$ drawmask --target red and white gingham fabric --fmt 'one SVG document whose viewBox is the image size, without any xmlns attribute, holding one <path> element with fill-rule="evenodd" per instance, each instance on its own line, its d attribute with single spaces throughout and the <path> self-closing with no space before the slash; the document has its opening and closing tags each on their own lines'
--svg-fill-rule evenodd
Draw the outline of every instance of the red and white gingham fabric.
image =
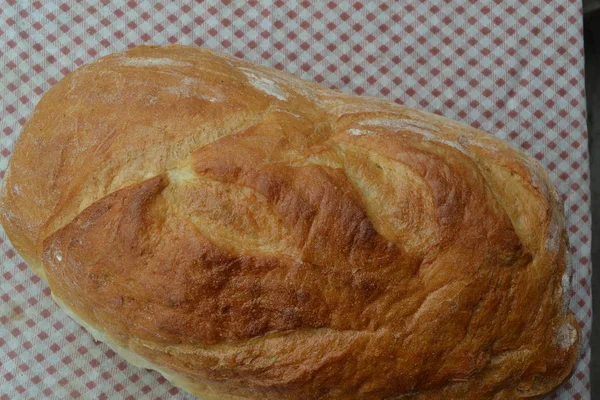
<svg viewBox="0 0 600 400">
<path fill-rule="evenodd" d="M 584 84 L 581 0 L 442 0 L 366 1 L 273 1 L 191 0 L 181 1 L 105 0 L 97 1 L 4 0 L 0 5 L 0 180 L 22 126 L 42 94 L 68 72 L 100 56 L 143 43 L 163 44 L 174 43 L 214 48 L 260 64 L 269 65 L 347 92 L 383 97 L 463 121 L 507 139 L 539 160 L 549 171 L 564 200 L 574 268 L 571 308 L 582 326 L 582 355 L 572 378 L 548 398 L 588 399 L 591 319 L 590 207 Z M 132 367 L 58 310 L 45 283 L 32 274 L 2 233 L 0 240 L 0 399 L 80 398 L 97 399 L 192 399 L 156 373 Z"/>
</svg>

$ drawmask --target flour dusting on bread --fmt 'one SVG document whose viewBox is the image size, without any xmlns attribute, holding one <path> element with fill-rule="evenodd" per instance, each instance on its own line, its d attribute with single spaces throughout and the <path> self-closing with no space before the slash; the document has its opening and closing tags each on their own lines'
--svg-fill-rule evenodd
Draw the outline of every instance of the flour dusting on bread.
<svg viewBox="0 0 600 400">
<path fill-rule="evenodd" d="M 121 59 L 121 64 L 126 66 L 141 67 L 150 67 L 169 66 L 182 67 L 194 65 L 188 62 L 175 60 L 167 58 L 134 58 L 126 57 Z"/>
<path fill-rule="evenodd" d="M 270 79 L 263 76 L 259 76 L 256 71 L 253 71 L 247 68 L 239 68 L 247 77 L 249 81 L 253 86 L 261 91 L 282 101 L 286 101 L 287 97 L 286 93 L 279 87 L 276 82 Z"/>
</svg>

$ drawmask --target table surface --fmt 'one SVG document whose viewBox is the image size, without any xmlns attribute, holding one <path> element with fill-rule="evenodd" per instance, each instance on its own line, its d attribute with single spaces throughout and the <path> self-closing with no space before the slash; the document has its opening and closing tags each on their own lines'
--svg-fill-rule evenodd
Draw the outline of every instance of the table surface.
<svg viewBox="0 0 600 400">
<path fill-rule="evenodd" d="M 564 201 L 574 269 L 571 308 L 579 320 L 583 332 L 582 353 L 574 375 L 549 398 L 589 399 L 589 340 L 591 325 L 590 203 L 583 63 L 582 11 L 580 1 L 524 0 L 509 2 L 489 0 L 409 0 L 401 2 L 312 2 L 248 1 L 238 8 L 232 0 L 208 1 L 37 1 L 7 0 L 0 8 L 0 180 L 3 176 L 20 129 L 42 94 L 71 70 L 102 55 L 143 43 L 162 44 L 174 43 L 210 47 L 351 93 L 382 97 L 457 119 L 504 138 L 535 157 L 547 168 Z M 58 310 L 51 299 L 47 284 L 32 274 L 2 233 L 0 237 L 0 274 L 0 399 L 31 398 L 177 398 L 192 398 L 172 386 L 157 373 L 132 367 Z"/>
</svg>

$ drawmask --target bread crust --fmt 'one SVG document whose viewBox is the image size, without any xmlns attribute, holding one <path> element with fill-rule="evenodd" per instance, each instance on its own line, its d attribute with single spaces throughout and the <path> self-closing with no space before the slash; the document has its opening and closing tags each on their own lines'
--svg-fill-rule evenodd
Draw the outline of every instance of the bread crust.
<svg viewBox="0 0 600 400">
<path fill-rule="evenodd" d="M 536 398 L 556 388 L 571 372 L 578 357 L 579 327 L 567 304 L 569 293 L 568 243 L 560 198 L 544 170 L 533 159 L 491 135 L 454 121 L 375 98 L 351 96 L 210 50 L 179 46 L 143 46 L 104 57 L 73 72 L 44 95 L 18 141 L 0 196 L 0 221 L 14 246 L 36 272 L 46 278 L 60 306 L 121 353 L 136 355 L 187 391 L 206 399 L 497 399 Z"/>
</svg>

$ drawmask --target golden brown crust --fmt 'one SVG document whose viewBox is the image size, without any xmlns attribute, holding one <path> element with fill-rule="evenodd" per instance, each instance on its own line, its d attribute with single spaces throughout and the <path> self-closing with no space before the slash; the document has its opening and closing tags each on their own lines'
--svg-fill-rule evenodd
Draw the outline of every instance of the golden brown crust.
<svg viewBox="0 0 600 400">
<path fill-rule="evenodd" d="M 138 48 L 105 57 L 72 73 L 44 96 L 20 138 L 2 189 L 0 219 L 16 248 L 49 283 L 55 296 L 86 324 L 105 333 L 117 348 L 137 353 L 193 394 L 220 399 L 453 399 L 508 399 L 540 396 L 557 386 L 570 374 L 578 355 L 578 326 L 565 306 L 568 249 L 561 206 L 547 175 L 535 162 L 498 139 L 453 121 L 376 99 L 352 97 L 208 50 L 172 46 Z"/>
</svg>

